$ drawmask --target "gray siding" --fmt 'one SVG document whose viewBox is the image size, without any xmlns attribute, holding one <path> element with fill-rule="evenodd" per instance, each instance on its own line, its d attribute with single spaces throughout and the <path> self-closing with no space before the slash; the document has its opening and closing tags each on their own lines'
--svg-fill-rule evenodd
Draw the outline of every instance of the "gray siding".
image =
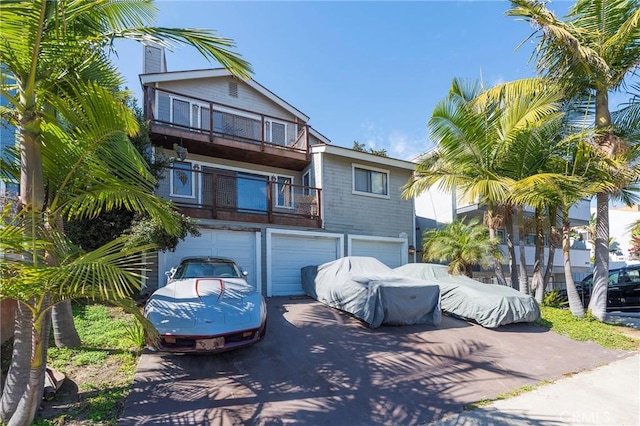
<svg viewBox="0 0 640 426">
<path fill-rule="evenodd" d="M 162 48 L 151 46 L 144 46 L 144 62 L 143 73 L 156 73 L 165 72 L 164 65 L 164 52 Z"/>
<path fill-rule="evenodd" d="M 330 232 L 339 232 L 364 235 L 370 235 L 390 237 L 398 237 L 402 233 L 407 233 L 410 242 L 413 242 L 414 228 L 413 214 L 414 210 L 413 200 L 405 200 L 401 198 L 401 188 L 407 181 L 412 173 L 408 170 L 388 167 L 379 164 L 354 161 L 348 158 L 325 154 L 315 154 L 315 161 L 322 155 L 322 167 L 321 171 L 324 221 L 325 229 Z M 389 199 L 353 194 L 352 167 L 353 163 L 389 171 Z"/>
<path fill-rule="evenodd" d="M 294 121 L 296 117 L 269 99 L 246 84 L 236 80 L 231 77 L 217 77 L 204 79 L 164 82 L 157 85 L 161 89 L 165 89 L 191 97 L 212 101 L 238 108 L 254 111 L 277 118 Z M 238 83 L 238 97 L 229 96 L 229 83 L 234 81 Z"/>
</svg>

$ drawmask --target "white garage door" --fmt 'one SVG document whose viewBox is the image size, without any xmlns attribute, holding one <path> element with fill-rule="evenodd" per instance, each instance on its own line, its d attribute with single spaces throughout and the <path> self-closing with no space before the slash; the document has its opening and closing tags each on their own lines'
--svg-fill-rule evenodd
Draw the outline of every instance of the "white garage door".
<svg viewBox="0 0 640 426">
<path fill-rule="evenodd" d="M 285 233 L 269 230 L 267 235 L 268 289 L 268 296 L 300 295 L 304 293 L 301 282 L 301 268 L 311 265 L 319 265 L 342 257 L 343 251 L 343 236 L 338 234 L 298 233 Z"/>
<path fill-rule="evenodd" d="M 383 263 L 392 268 L 400 266 L 406 263 L 408 259 L 407 244 L 406 240 L 402 239 L 379 239 L 356 237 L 350 236 L 348 241 L 349 245 L 349 256 L 362 256 L 373 257 L 379 260 Z"/>
<path fill-rule="evenodd" d="M 208 229 L 200 229 L 201 237 L 188 236 L 185 240 L 180 242 L 174 252 L 159 253 L 159 282 L 161 286 L 166 284 L 166 278 L 163 273 L 172 267 L 177 266 L 182 258 L 192 256 L 219 256 L 233 259 L 241 269 L 246 270 L 249 274 L 246 281 L 257 287 L 260 282 L 258 263 L 257 239 L 259 241 L 259 233 Z"/>
</svg>

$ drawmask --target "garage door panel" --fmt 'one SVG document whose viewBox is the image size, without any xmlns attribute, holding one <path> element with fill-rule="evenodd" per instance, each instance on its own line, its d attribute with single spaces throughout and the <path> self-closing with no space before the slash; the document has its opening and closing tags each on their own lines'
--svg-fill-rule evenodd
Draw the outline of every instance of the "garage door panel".
<svg viewBox="0 0 640 426">
<path fill-rule="evenodd" d="M 166 282 L 164 271 L 178 265 L 182 258 L 193 256 L 227 257 L 233 259 L 240 268 L 248 272 L 247 281 L 255 287 L 258 282 L 256 251 L 256 234 L 252 232 L 229 231 L 205 229 L 200 229 L 201 237 L 189 236 L 179 243 L 174 252 L 161 253 L 160 260 L 159 281 L 163 286 Z"/>
<path fill-rule="evenodd" d="M 301 268 L 311 265 L 317 265 L 337 259 L 340 255 L 340 239 L 333 237 L 322 237 L 306 235 L 271 234 L 271 295 L 276 296 L 305 294 L 302 288 L 300 272 Z"/>
<path fill-rule="evenodd" d="M 350 252 L 352 256 L 360 256 L 373 257 L 379 260 L 386 265 L 392 268 L 400 266 L 404 263 L 402 254 L 403 246 L 403 242 L 376 241 L 374 240 L 359 240 L 355 239 L 351 241 L 351 248 Z"/>
</svg>

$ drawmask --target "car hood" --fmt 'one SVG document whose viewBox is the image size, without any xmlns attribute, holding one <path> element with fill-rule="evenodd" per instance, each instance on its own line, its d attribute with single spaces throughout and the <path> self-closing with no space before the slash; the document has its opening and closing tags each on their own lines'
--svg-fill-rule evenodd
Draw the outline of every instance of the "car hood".
<svg viewBox="0 0 640 426">
<path fill-rule="evenodd" d="M 174 281 L 153 293 L 149 299 L 145 308 L 145 315 L 156 327 L 161 334 L 184 334 L 195 329 L 200 329 L 204 326 L 211 327 L 220 327 L 243 324 L 252 320 L 253 313 L 261 302 L 261 297 L 251 285 L 241 278 L 194 278 Z"/>
</svg>

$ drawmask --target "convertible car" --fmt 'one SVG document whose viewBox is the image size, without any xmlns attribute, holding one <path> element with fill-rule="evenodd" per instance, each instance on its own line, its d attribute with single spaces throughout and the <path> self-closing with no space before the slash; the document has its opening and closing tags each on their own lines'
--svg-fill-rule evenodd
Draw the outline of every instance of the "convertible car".
<svg viewBox="0 0 640 426">
<path fill-rule="evenodd" d="M 169 272 L 167 285 L 155 291 L 150 297 L 145 307 L 144 315 L 158 330 L 160 337 L 156 349 L 169 352 L 219 352 L 252 344 L 262 339 L 266 332 L 266 306 L 264 298 L 245 279 L 246 273 L 242 272 L 232 260 L 224 258 L 212 258 L 193 257 L 183 259 L 178 267 Z"/>
<path fill-rule="evenodd" d="M 382 325 L 439 324 L 441 320 L 439 301 L 439 287 L 419 279 L 407 277 L 397 273 L 376 259 L 368 257 L 345 257 L 319 266 L 308 266 L 301 269 L 302 284 L 306 294 L 327 305 L 349 313 L 364 321 L 373 329 Z"/>
<path fill-rule="evenodd" d="M 511 323 L 537 321 L 540 317 L 540 309 L 534 298 L 509 287 L 498 285 L 484 284 L 465 276 L 455 276 L 449 274 L 445 265 L 422 263 L 406 264 L 393 270 L 406 276 L 423 279 L 429 282 L 436 283 L 440 287 L 442 311 L 449 314 L 463 319 L 472 320 L 487 328 L 492 328 Z"/>
</svg>

